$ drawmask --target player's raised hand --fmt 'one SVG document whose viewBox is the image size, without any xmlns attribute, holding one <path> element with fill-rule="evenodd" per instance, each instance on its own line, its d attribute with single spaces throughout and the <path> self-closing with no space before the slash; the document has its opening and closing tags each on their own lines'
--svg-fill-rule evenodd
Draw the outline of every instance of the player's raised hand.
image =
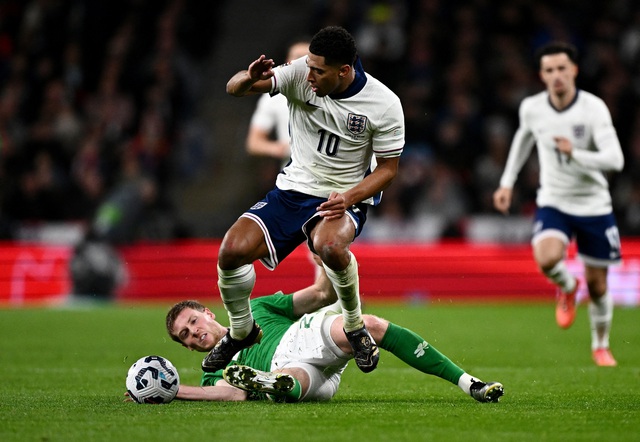
<svg viewBox="0 0 640 442">
<path fill-rule="evenodd" d="M 248 68 L 248 74 L 251 79 L 256 81 L 270 79 L 273 75 L 273 71 L 272 69 L 275 65 L 273 59 L 267 59 L 265 55 L 263 54 L 256 60 L 251 63 Z"/>
</svg>

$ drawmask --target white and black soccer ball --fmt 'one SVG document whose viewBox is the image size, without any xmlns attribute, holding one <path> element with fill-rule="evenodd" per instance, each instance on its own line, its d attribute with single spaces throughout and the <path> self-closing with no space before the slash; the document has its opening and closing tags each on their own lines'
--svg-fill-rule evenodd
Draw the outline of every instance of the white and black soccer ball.
<svg viewBox="0 0 640 442">
<path fill-rule="evenodd" d="M 158 404 L 169 403 L 176 397 L 179 387 L 180 382 L 178 372 L 172 363 L 167 359 L 160 356 L 150 355 L 141 358 L 132 365 L 127 373 L 126 384 L 127 391 L 130 397 L 137 403 Z"/>
</svg>

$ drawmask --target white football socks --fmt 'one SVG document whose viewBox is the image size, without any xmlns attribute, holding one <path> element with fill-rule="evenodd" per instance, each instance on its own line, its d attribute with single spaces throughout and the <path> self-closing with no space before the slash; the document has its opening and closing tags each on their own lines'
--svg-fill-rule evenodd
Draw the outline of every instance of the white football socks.
<svg viewBox="0 0 640 442">
<path fill-rule="evenodd" d="M 592 341 L 592 350 L 600 348 L 609 348 L 609 336 L 612 322 L 613 312 L 613 300 L 608 291 L 596 301 L 591 298 L 588 308 L 591 329 Z"/>
<path fill-rule="evenodd" d="M 461 376 L 458 381 L 458 387 L 464 392 L 468 395 L 470 395 L 470 387 L 473 382 L 480 381 L 479 379 L 473 377 L 467 373 L 466 372 L 461 375 Z"/>
<path fill-rule="evenodd" d="M 218 275 L 218 285 L 223 303 L 229 317 L 230 325 L 230 334 L 232 338 L 240 340 L 244 338 L 251 332 L 253 325 L 253 318 L 250 306 L 250 296 L 256 281 L 256 276 L 253 264 L 247 264 L 236 269 L 230 270 L 223 270 L 217 267 Z"/>
<path fill-rule="evenodd" d="M 359 294 L 359 288 L 358 265 L 355 257 L 350 251 L 350 261 L 347 267 L 341 271 L 334 271 L 323 264 L 325 271 L 333 286 L 336 292 L 342 307 L 345 331 L 352 331 L 363 327 L 364 323 L 362 317 L 361 306 Z"/>
<path fill-rule="evenodd" d="M 576 283 L 576 278 L 570 273 L 566 267 L 565 263 L 561 260 L 551 269 L 547 271 L 543 271 L 544 274 L 548 279 L 550 281 L 561 289 L 563 293 L 568 293 L 572 291 L 575 287 Z"/>
</svg>

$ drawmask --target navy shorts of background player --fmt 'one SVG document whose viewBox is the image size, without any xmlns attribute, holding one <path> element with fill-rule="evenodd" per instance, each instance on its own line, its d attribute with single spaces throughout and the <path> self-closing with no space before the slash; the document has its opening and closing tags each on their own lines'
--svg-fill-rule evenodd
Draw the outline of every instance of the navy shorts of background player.
<svg viewBox="0 0 640 442">
<path fill-rule="evenodd" d="M 273 188 L 262 200 L 255 204 L 241 216 L 251 219 L 259 225 L 264 234 L 270 256 L 259 260 L 270 270 L 274 270 L 278 264 L 302 243 L 306 240 L 310 250 L 314 252 L 313 246 L 309 238 L 309 233 L 320 219 L 316 208 L 327 199 L 292 191 Z M 368 204 L 360 203 L 348 208 L 344 216 L 349 216 L 355 227 L 355 238 L 359 235 L 366 220 Z"/>
<path fill-rule="evenodd" d="M 593 266 L 606 266 L 620 263 L 622 258 L 620 238 L 615 218 L 613 213 L 599 216 L 579 216 L 569 215 L 551 207 L 541 207 L 536 210 L 533 237 L 533 242 L 541 236 L 554 235 L 553 231 L 562 233 L 566 244 L 575 237 L 579 255 L 583 261 Z"/>
</svg>

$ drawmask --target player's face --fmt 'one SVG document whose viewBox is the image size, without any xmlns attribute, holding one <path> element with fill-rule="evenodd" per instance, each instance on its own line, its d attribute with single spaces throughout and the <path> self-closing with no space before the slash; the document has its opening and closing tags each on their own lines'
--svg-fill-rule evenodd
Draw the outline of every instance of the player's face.
<svg viewBox="0 0 640 442">
<path fill-rule="evenodd" d="M 309 69 L 307 76 L 307 80 L 311 86 L 313 91 L 318 97 L 323 97 L 333 93 L 339 93 L 344 89 L 343 84 L 343 75 L 341 67 L 326 64 L 324 57 L 309 53 L 307 60 L 307 65 Z"/>
<path fill-rule="evenodd" d="M 210 310 L 206 309 L 202 312 L 189 308 L 185 308 L 175 319 L 172 333 L 177 336 L 185 347 L 193 351 L 205 352 L 211 350 L 214 346 L 222 337 L 224 332 L 220 331 L 220 326 L 215 320 L 215 316 Z"/>
<path fill-rule="evenodd" d="M 540 62 L 540 76 L 550 94 L 562 96 L 573 91 L 575 87 L 575 80 L 578 70 L 576 66 L 565 53 L 559 53 L 542 56 Z"/>
</svg>

